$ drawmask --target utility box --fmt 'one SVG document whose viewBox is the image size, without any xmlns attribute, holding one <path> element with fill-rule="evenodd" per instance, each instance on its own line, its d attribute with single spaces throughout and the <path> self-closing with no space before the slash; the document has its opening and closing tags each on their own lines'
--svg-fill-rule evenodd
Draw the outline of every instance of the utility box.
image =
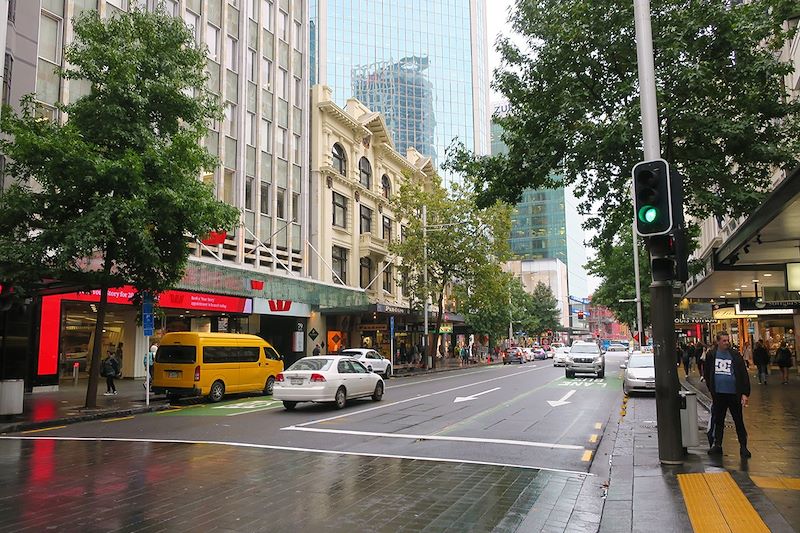
<svg viewBox="0 0 800 533">
<path fill-rule="evenodd" d="M 681 404 L 680 415 L 682 443 L 682 447 L 694 447 L 699 446 L 699 435 L 696 393 L 684 390 L 679 391 L 681 398 Z"/>
<path fill-rule="evenodd" d="M 0 380 L 0 415 L 9 415 L 22 414 L 23 410 L 24 388 L 24 379 L 9 379 L 7 380 Z"/>
</svg>

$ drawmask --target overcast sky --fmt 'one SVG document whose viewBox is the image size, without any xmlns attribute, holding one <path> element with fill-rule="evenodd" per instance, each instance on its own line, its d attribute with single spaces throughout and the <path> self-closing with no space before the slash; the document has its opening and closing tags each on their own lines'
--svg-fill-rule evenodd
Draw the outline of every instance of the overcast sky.
<svg viewBox="0 0 800 533">
<path fill-rule="evenodd" d="M 489 52 L 488 57 L 490 74 L 500 64 L 500 55 L 495 49 L 494 44 L 498 34 L 511 35 L 511 29 L 508 20 L 508 12 L 515 0 L 487 0 L 487 37 L 489 48 Z M 587 274 L 587 280 L 590 294 L 596 289 L 599 284 L 600 280 L 593 276 Z M 493 104 L 502 99 L 502 96 L 492 90 L 491 100 Z M 589 259 L 595 256 L 593 249 L 587 249 Z"/>
</svg>

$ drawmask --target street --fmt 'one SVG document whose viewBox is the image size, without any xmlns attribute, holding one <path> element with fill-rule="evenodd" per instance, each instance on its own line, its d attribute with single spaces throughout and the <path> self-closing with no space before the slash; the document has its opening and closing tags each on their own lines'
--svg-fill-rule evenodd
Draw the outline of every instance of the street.
<svg viewBox="0 0 800 533">
<path fill-rule="evenodd" d="M 604 459 L 595 461 L 607 424 L 618 409 L 622 396 L 618 368 L 621 356 L 608 357 L 606 379 L 579 378 L 566 380 L 563 368 L 554 368 L 550 360 L 511 366 L 494 366 L 388 381 L 383 402 L 353 401 L 340 412 L 327 405 L 302 404 L 292 413 L 268 397 L 239 397 L 216 404 L 190 402 L 165 412 L 71 425 L 4 438 L 0 443 L 2 462 L 2 520 L 0 530 L 35 530 L 46 524 L 67 528 L 152 531 L 202 527 L 241 531 L 295 531 L 306 527 L 334 531 L 437 531 L 441 530 L 522 531 L 546 527 L 595 531 L 600 520 Z"/>
</svg>

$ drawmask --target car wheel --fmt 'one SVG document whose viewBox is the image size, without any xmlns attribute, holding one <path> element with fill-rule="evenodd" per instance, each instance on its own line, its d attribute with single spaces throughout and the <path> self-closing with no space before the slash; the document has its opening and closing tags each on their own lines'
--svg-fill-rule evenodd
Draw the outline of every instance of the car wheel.
<svg viewBox="0 0 800 533">
<path fill-rule="evenodd" d="M 624 395 L 630 395 L 630 391 L 624 381 L 623 383 L 623 387 L 622 387 Z"/>
<path fill-rule="evenodd" d="M 283 401 L 284 408 L 289 411 L 291 411 L 295 409 L 298 402 L 294 401 Z"/>
<path fill-rule="evenodd" d="M 378 402 L 376 401 L 381 401 L 382 398 L 384 393 L 384 386 L 383 382 L 379 381 L 376 385 L 375 390 L 372 396 L 372 400 Z"/>
<path fill-rule="evenodd" d="M 340 387 L 336 392 L 335 399 L 335 404 L 337 409 L 341 409 L 345 407 L 346 403 L 346 391 L 344 387 Z"/>
<path fill-rule="evenodd" d="M 392 370 L 391 365 L 387 365 L 387 366 L 384 373 L 384 379 L 390 379 L 392 376 Z"/>
<path fill-rule="evenodd" d="M 570 371 L 566 371 L 565 374 L 566 378 L 569 379 L 574 379 L 575 375 L 575 373 Z"/>
<path fill-rule="evenodd" d="M 605 373 L 604 369 L 600 371 L 599 371 L 597 375 L 597 378 L 602 379 L 604 378 Z"/>
<path fill-rule="evenodd" d="M 217 379 L 212 385 L 208 396 L 211 402 L 216 403 L 222 400 L 224 396 L 225 390 L 225 386 L 223 382 Z"/>
<path fill-rule="evenodd" d="M 269 376 L 266 382 L 263 392 L 264 395 L 272 395 L 274 387 L 275 379 L 273 376 Z"/>
</svg>

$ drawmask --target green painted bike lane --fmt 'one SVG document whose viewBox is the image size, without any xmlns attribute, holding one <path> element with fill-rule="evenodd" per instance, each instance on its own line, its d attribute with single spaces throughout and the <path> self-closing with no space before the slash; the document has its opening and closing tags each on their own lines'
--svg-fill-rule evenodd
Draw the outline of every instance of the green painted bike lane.
<svg viewBox="0 0 800 533">
<path fill-rule="evenodd" d="M 244 397 L 216 403 L 198 403 L 186 405 L 176 405 L 167 410 L 154 413 L 150 416 L 233 416 L 273 409 L 282 408 L 283 405 L 281 401 L 274 400 L 270 397 Z"/>
</svg>

